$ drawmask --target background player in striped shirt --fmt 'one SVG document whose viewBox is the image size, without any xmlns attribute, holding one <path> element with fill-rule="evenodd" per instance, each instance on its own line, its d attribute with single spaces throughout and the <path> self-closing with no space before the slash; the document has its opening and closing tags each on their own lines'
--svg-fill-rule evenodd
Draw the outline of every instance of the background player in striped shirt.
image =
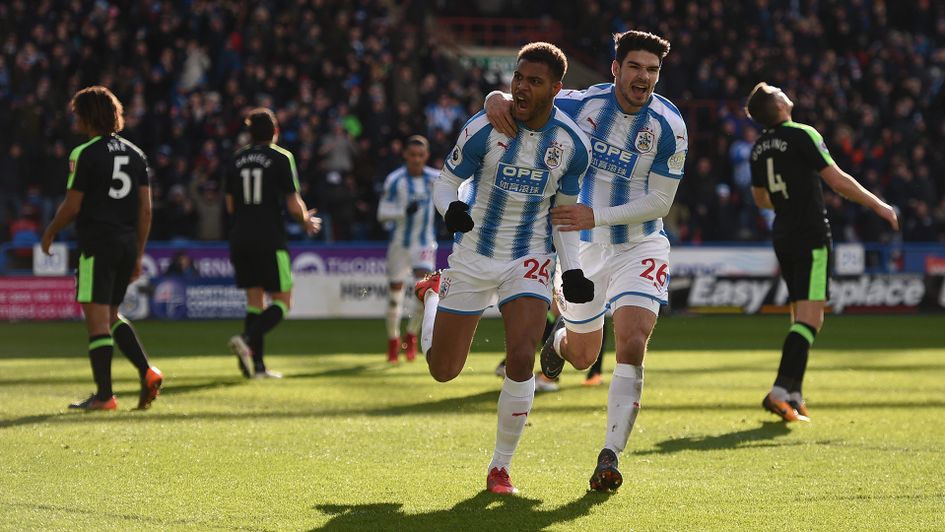
<svg viewBox="0 0 945 532">
<path fill-rule="evenodd" d="M 577 234 L 552 230 L 548 210 L 555 204 L 575 204 L 589 160 L 589 143 L 573 120 L 552 105 L 567 67 L 566 56 L 556 47 L 546 43 L 533 43 L 521 48 L 510 87 L 515 101 L 513 113 L 520 126 L 516 135 L 508 136 L 496 131 L 481 112 L 466 123 L 435 185 L 434 200 L 449 230 L 457 234 L 448 269 L 417 284 L 415 293 L 426 305 L 420 342 L 435 380 L 443 382 L 455 378 L 464 366 L 480 315 L 489 305 L 497 305 L 504 319 L 507 370 L 498 402 L 498 425 L 494 454 L 488 469 L 487 490 L 497 493 L 514 493 L 508 470 L 534 399 L 535 381 L 532 373 L 536 349 L 551 300 L 556 248 L 563 270 L 564 296 L 570 301 L 591 301 L 595 286 L 585 278 L 577 258 Z"/>
<path fill-rule="evenodd" d="M 561 92 L 554 103 L 573 118 L 591 139 L 593 160 L 583 182 L 579 204 L 553 208 L 551 221 L 563 231 L 581 231 L 580 259 L 597 292 L 593 301 L 578 305 L 557 297 L 563 319 L 545 344 L 541 356 L 542 371 L 549 379 L 558 376 L 566 359 L 579 369 L 588 368 L 597 358 L 603 337 L 604 313 L 612 311 L 617 361 L 608 395 L 608 418 L 605 441 L 589 484 L 596 490 L 616 490 L 623 481 L 617 466 L 617 456 L 625 447 L 639 410 L 643 381 L 643 364 L 648 341 L 657 321 L 659 306 L 667 303 L 669 242 L 662 228 L 662 217 L 669 212 L 682 176 L 688 145 L 688 133 L 680 113 L 670 101 L 654 92 L 663 59 L 668 53 L 671 43 L 653 34 L 633 30 L 615 36 L 614 83 L 599 84 L 585 90 Z M 494 127 L 507 134 L 515 131 L 508 110 L 515 105 L 500 93 L 490 93 L 485 108 Z"/>
<path fill-rule="evenodd" d="M 129 283 L 141 274 L 143 254 L 150 230 L 152 214 L 148 162 L 140 148 L 116 134 L 124 127 L 122 104 L 110 90 L 102 86 L 94 86 L 79 91 L 70 102 L 70 109 L 76 114 L 78 130 L 91 139 L 74 149 L 70 156 L 66 197 L 42 236 L 41 248 L 46 254 L 56 234 L 75 219 L 80 256 L 76 282 L 76 300 L 81 303 L 89 336 L 88 352 L 97 389 L 88 399 L 68 406 L 88 410 L 111 410 L 117 408 L 117 401 L 112 391 L 111 364 L 115 343 L 137 369 L 142 384 L 137 408 L 146 409 L 158 395 L 164 376 L 149 360 L 131 323 L 118 312 Z"/>
<path fill-rule="evenodd" d="M 407 139 L 403 152 L 405 164 L 392 172 L 385 178 L 383 194 L 378 206 L 377 217 L 390 230 L 390 240 L 387 255 L 387 272 L 389 283 L 389 294 L 386 321 L 388 337 L 387 358 L 389 362 L 397 362 L 401 346 L 400 323 L 404 305 L 404 281 L 412 270 L 414 278 L 411 286 L 435 269 L 437 245 L 434 228 L 433 184 L 439 171 L 426 165 L 429 155 L 429 145 L 426 137 L 415 135 Z M 415 360 L 417 337 L 423 314 L 418 311 L 416 298 L 410 297 L 407 303 L 408 322 L 403 342 L 407 361 Z"/>
</svg>

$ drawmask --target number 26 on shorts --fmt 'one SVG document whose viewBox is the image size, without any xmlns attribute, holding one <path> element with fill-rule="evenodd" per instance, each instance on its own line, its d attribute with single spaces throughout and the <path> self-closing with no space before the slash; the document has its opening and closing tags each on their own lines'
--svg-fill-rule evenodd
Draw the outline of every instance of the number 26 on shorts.
<svg viewBox="0 0 945 532">
<path fill-rule="evenodd" d="M 528 279 L 537 280 L 547 285 L 550 280 L 550 273 L 548 268 L 551 263 L 551 259 L 547 259 L 541 264 L 536 258 L 528 258 L 524 260 L 523 266 L 528 270 L 522 277 Z"/>
<path fill-rule="evenodd" d="M 646 268 L 639 276 L 652 282 L 654 287 L 661 288 L 665 287 L 668 277 L 668 263 L 661 263 L 657 269 L 657 261 L 652 258 L 642 259 L 641 264 Z"/>
</svg>

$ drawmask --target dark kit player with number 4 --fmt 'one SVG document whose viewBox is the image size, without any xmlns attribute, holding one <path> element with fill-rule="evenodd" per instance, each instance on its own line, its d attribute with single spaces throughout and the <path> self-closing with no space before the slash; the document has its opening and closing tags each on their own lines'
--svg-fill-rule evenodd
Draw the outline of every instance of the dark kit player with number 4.
<svg viewBox="0 0 945 532">
<path fill-rule="evenodd" d="M 838 194 L 870 209 L 889 222 L 895 231 L 900 227 L 895 209 L 879 199 L 836 165 L 819 133 L 812 127 L 791 121 L 791 114 L 794 104 L 780 89 L 762 82 L 755 86 L 748 98 L 746 109 L 748 116 L 766 128 L 754 145 L 750 157 L 753 199 L 760 208 L 774 209 L 773 245 L 789 295 L 792 324 L 783 344 L 781 361 L 773 387 L 762 402 L 763 407 L 786 421 L 809 421 L 809 414 L 802 395 L 802 386 L 810 348 L 823 323 L 825 303 L 829 295 L 829 277 L 832 253 L 830 228 L 827 220 L 820 180 L 824 180 Z"/>
<path fill-rule="evenodd" d="M 75 219 L 80 255 L 76 283 L 76 300 L 82 305 L 89 336 L 88 350 L 97 389 L 87 400 L 68 405 L 72 408 L 87 410 L 112 410 L 118 407 L 112 390 L 111 363 L 115 343 L 137 369 L 141 382 L 138 409 L 147 409 L 158 394 L 163 381 L 162 372 L 150 364 L 132 324 L 117 312 L 129 284 L 140 275 L 143 254 L 151 223 L 151 200 L 147 159 L 139 148 L 116 133 L 123 128 L 123 106 L 106 87 L 94 86 L 79 91 L 71 100 L 70 109 L 77 117 L 77 129 L 91 139 L 74 149 L 70 155 L 66 197 L 42 236 L 42 249 L 47 254 L 56 234 Z"/>
</svg>

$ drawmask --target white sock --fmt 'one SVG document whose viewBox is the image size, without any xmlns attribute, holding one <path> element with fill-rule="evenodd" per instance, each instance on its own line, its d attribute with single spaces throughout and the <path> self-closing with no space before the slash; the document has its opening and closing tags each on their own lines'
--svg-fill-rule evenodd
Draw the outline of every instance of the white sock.
<svg viewBox="0 0 945 532">
<path fill-rule="evenodd" d="M 433 290 L 428 290 L 424 296 L 423 315 L 420 343 L 422 352 L 425 354 L 431 346 L 438 303 L 439 303 L 439 296 L 437 292 Z"/>
<path fill-rule="evenodd" d="M 789 393 L 787 389 L 779 386 L 773 386 L 771 390 L 771 395 L 773 399 L 780 401 L 787 401 L 789 398 Z"/>
<path fill-rule="evenodd" d="M 618 455 L 625 448 L 640 408 L 640 401 L 643 383 L 643 366 L 637 366 L 629 364 L 618 363 L 615 368 L 608 395 L 608 423 L 604 447 L 613 451 Z"/>
<path fill-rule="evenodd" d="M 387 334 L 389 339 L 400 338 L 400 324 L 402 313 L 404 294 L 403 287 L 400 290 L 390 291 L 386 319 Z"/>
<path fill-rule="evenodd" d="M 565 338 L 567 331 L 566 327 L 562 327 L 562 328 L 554 332 L 553 346 L 555 353 L 559 355 L 559 357 L 564 358 L 561 354 L 561 341 Z"/>
<path fill-rule="evenodd" d="M 801 392 L 795 392 L 790 392 L 788 395 L 788 400 L 797 402 L 798 404 L 803 403 L 803 400 Z"/>
<path fill-rule="evenodd" d="M 535 380 L 533 376 L 523 382 L 514 381 L 506 377 L 501 390 L 497 405 L 498 417 L 496 443 L 492 460 L 488 467 L 489 472 L 494 468 L 504 468 L 508 471 L 512 457 L 522 434 L 527 420 L 527 416 L 532 406 L 535 392 Z"/>
<path fill-rule="evenodd" d="M 408 317 L 408 321 L 406 327 L 406 333 L 412 335 L 416 336 L 421 326 L 424 315 L 421 309 L 420 302 L 411 293 L 411 297 L 408 297 L 405 307 L 406 312 Z"/>
</svg>

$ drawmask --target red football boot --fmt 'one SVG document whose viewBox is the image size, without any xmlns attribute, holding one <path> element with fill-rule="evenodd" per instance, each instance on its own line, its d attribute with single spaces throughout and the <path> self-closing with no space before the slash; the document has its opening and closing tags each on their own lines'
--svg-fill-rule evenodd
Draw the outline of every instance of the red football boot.
<svg viewBox="0 0 945 532">
<path fill-rule="evenodd" d="M 493 493 L 500 494 L 514 494 L 519 492 L 511 483 L 507 470 L 503 468 L 492 468 L 487 477 L 487 490 Z"/>
<path fill-rule="evenodd" d="M 439 293 L 441 276 L 439 271 L 437 271 L 426 275 L 423 279 L 422 279 L 415 284 L 415 296 L 422 302 L 424 302 L 424 297 L 429 290 L 431 290 Z"/>
<path fill-rule="evenodd" d="M 144 377 L 141 381 L 141 389 L 139 397 L 138 409 L 147 409 L 156 398 L 163 383 L 163 373 L 156 367 L 152 366 L 148 368 Z"/>
<path fill-rule="evenodd" d="M 417 339 L 416 335 L 408 333 L 405 338 L 404 345 L 406 359 L 409 363 L 415 360 L 417 351 Z"/>
<path fill-rule="evenodd" d="M 399 338 L 392 338 L 388 340 L 387 357 L 387 361 L 390 363 L 397 363 L 399 355 L 401 344 Z"/>
</svg>

